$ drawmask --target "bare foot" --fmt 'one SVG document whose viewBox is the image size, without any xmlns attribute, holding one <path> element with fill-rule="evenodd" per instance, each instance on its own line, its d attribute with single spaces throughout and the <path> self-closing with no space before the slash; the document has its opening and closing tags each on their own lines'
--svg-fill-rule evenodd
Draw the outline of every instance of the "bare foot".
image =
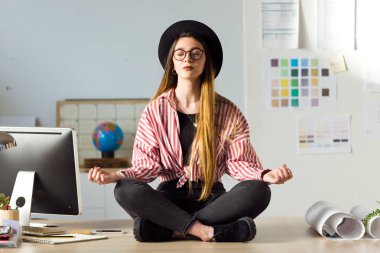
<svg viewBox="0 0 380 253">
<path fill-rule="evenodd" d="M 195 221 L 189 228 L 187 232 L 190 234 L 200 238 L 202 241 L 207 242 L 211 241 L 212 237 L 213 239 L 214 232 L 213 227 L 209 226 L 207 226 L 198 221 Z"/>
</svg>

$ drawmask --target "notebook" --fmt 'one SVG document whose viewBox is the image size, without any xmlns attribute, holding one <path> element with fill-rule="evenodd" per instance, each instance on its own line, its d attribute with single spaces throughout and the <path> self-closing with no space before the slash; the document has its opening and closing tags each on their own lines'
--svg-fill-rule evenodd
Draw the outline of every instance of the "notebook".
<svg viewBox="0 0 380 253">
<path fill-rule="evenodd" d="M 63 234 L 66 232 L 64 231 L 56 228 L 42 227 L 37 227 L 23 226 L 22 231 L 24 235 L 45 236 L 43 235 L 56 235 Z"/>
<path fill-rule="evenodd" d="M 23 237 L 22 238 L 24 242 L 28 242 L 46 244 L 52 244 L 50 245 L 58 244 L 71 243 L 87 241 L 106 239 L 108 238 L 107 236 L 99 235 L 94 235 L 74 234 L 63 234 L 65 235 L 60 235 L 40 236 L 35 236 L 23 235 Z"/>
</svg>

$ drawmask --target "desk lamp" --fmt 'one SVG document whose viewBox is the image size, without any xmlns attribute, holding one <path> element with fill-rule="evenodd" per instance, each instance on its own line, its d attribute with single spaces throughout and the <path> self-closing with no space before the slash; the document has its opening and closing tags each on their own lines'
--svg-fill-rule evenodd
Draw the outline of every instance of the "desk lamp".
<svg viewBox="0 0 380 253">
<path fill-rule="evenodd" d="M 16 143 L 16 142 L 13 137 L 9 134 L 4 132 L 0 132 L 0 151 L 17 146 Z"/>
</svg>

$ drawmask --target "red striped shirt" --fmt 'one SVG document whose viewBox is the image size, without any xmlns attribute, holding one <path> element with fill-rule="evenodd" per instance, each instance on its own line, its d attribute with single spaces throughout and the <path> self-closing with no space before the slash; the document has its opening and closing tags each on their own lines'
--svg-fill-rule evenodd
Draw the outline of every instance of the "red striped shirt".
<svg viewBox="0 0 380 253">
<path fill-rule="evenodd" d="M 157 98 L 148 105 L 143 112 L 139 124 L 135 139 L 132 160 L 132 167 L 120 170 L 118 174 L 122 174 L 126 178 L 133 178 L 146 182 L 150 182 L 159 177 L 163 181 L 168 181 L 178 179 L 177 187 L 181 187 L 187 180 L 196 181 L 201 178 L 201 171 L 198 164 L 194 164 L 193 168 L 184 165 L 179 135 L 180 135 L 180 129 L 173 88 Z M 216 181 L 221 181 L 221 177 L 226 173 L 239 181 L 256 179 L 257 180 L 262 180 L 263 173 L 268 170 L 264 170 L 254 149 L 251 144 L 248 124 L 244 116 L 238 108 L 229 100 L 217 94 L 215 125 L 217 131 L 218 139 L 216 162 Z"/>
</svg>

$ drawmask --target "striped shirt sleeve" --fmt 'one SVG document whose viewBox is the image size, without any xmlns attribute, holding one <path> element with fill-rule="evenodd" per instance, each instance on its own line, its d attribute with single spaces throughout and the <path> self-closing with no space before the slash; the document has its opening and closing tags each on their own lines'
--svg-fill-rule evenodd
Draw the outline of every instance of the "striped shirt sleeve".
<svg viewBox="0 0 380 253">
<path fill-rule="evenodd" d="M 244 116 L 240 111 L 241 110 L 236 109 L 234 113 L 229 115 L 233 115 L 233 119 L 230 119 L 234 122 L 231 132 L 231 140 L 227 148 L 226 153 L 227 157 L 226 161 L 227 167 L 227 173 L 231 176 L 237 180 L 241 181 L 246 180 L 262 180 L 263 173 L 267 172 L 267 170 L 264 170 L 260 161 L 251 143 L 250 139 L 249 128 L 248 123 Z"/>
<path fill-rule="evenodd" d="M 122 174 L 126 178 L 130 178 L 137 179 L 144 182 L 150 182 L 156 179 L 159 175 L 162 169 L 160 157 L 159 144 L 156 138 L 157 136 L 157 131 L 155 131 L 154 122 L 151 117 L 149 111 L 148 106 L 144 111 L 139 122 L 138 128 L 135 139 L 133 151 L 132 162 L 132 167 L 125 169 L 120 170 L 118 174 Z"/>
</svg>

